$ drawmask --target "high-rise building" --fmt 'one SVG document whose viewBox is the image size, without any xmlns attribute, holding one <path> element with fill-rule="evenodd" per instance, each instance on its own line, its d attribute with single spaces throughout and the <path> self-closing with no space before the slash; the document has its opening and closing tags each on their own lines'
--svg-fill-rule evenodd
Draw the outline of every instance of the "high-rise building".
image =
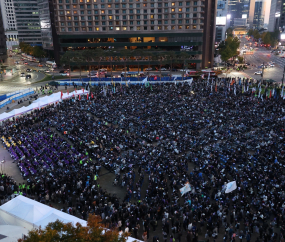
<svg viewBox="0 0 285 242">
<path fill-rule="evenodd" d="M 260 29 L 264 27 L 265 10 L 266 6 L 266 1 L 264 0 L 256 0 L 255 4 L 255 8 L 253 22 L 253 27 L 257 29 Z"/>
<path fill-rule="evenodd" d="M 24 42 L 33 45 L 42 45 L 40 22 L 38 4 L 38 0 L 13 0 L 14 4 L 15 16 L 17 24 L 18 36 L 19 42 Z"/>
<path fill-rule="evenodd" d="M 143 0 L 127 0 L 123 1 L 111 0 L 53 0 L 53 7 L 55 26 L 58 39 L 57 46 L 54 46 L 56 52 L 62 52 L 72 49 L 95 48 L 99 47 L 106 48 L 137 49 L 159 49 L 175 51 L 180 51 L 186 47 L 190 49 L 192 56 L 191 64 L 198 68 L 213 67 L 213 60 L 216 16 L 217 0 L 183 0 L 179 1 Z"/>
<path fill-rule="evenodd" d="M 281 6 L 282 0 L 271 0 L 271 5 L 269 18 L 268 31 L 271 32 L 272 32 L 279 29 L 280 18 L 281 14 Z"/>
<path fill-rule="evenodd" d="M 2 5 L 0 5 L 0 63 L 5 61 L 7 59 L 7 55 L 6 38 L 4 28 L 4 24 L 2 16 Z"/>
<path fill-rule="evenodd" d="M 50 15 L 51 14 L 49 6 L 49 0 L 38 0 L 39 18 L 41 31 L 42 41 L 42 45 L 43 49 L 49 50 L 53 50 L 53 46 L 52 27 Z"/>
<path fill-rule="evenodd" d="M 285 31 L 285 0 L 282 0 L 281 6 L 280 10 L 281 8 L 280 15 L 280 20 L 279 27 L 281 31 Z"/>
<path fill-rule="evenodd" d="M 226 32 L 227 28 L 229 25 L 227 17 L 228 11 L 228 1 L 226 0 L 219 0 L 217 4 L 217 8 L 216 27 L 216 42 L 220 42 L 226 39 Z"/>
<path fill-rule="evenodd" d="M 228 3 L 228 16 L 230 19 L 230 26 L 232 27 L 237 26 L 252 27 L 253 21 L 254 10 L 255 4 L 255 0 L 229 0 Z"/>
<path fill-rule="evenodd" d="M 19 44 L 18 39 L 18 35 L 16 22 L 15 15 L 13 0 L 3 0 L 1 1 L 0 2 L 2 15 L 3 17 L 3 22 L 6 39 L 6 45 L 8 49 L 12 50 L 13 46 L 18 46 Z"/>
</svg>

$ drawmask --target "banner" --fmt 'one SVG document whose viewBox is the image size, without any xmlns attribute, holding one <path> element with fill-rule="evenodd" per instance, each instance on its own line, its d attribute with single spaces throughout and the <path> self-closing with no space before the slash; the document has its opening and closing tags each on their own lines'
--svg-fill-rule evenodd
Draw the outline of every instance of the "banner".
<svg viewBox="0 0 285 242">
<path fill-rule="evenodd" d="M 229 193 L 235 190 L 236 189 L 237 189 L 236 181 L 231 181 L 233 182 L 230 182 L 226 184 L 226 188 L 225 193 Z"/>
<path fill-rule="evenodd" d="M 181 193 L 181 197 L 182 196 L 186 193 L 192 190 L 191 189 L 189 182 L 187 182 L 184 187 L 183 187 L 180 189 L 179 189 Z"/>
</svg>

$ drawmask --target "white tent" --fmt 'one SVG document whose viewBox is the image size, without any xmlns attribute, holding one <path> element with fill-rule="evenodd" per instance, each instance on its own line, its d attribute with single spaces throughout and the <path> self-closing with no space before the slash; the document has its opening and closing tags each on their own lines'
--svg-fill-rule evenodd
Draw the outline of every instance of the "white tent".
<svg viewBox="0 0 285 242">
<path fill-rule="evenodd" d="M 11 200 L 0 207 L 0 216 L 2 220 L 5 224 L 10 225 L 22 226 L 30 230 L 34 228 L 38 228 L 40 226 L 44 229 L 50 222 L 54 222 L 58 219 L 64 223 L 71 222 L 74 226 L 78 222 L 83 226 L 88 226 L 86 221 L 53 208 L 23 196 L 18 196 Z"/>
<path fill-rule="evenodd" d="M 23 113 L 28 112 L 33 109 L 43 107 L 49 104 L 55 103 L 61 100 L 61 92 L 57 92 L 49 96 L 45 96 L 40 98 L 36 100 L 30 105 L 26 107 L 23 107 L 19 109 L 15 109 L 8 113 L 4 113 L 0 114 L 0 121 L 2 121 L 6 119 L 11 118 L 17 115 L 19 115 Z M 67 93 L 63 93 L 62 99 L 70 98 L 74 95 L 80 95 L 90 93 L 86 90 L 78 90 L 75 92 L 69 93 L 69 96 Z"/>
</svg>

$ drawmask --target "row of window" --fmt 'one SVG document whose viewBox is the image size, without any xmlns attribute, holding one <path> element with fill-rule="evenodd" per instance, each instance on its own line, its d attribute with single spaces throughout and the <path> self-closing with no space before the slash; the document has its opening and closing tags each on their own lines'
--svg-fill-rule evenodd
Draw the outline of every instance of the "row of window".
<svg viewBox="0 0 285 242">
<path fill-rule="evenodd" d="M 98 2 L 105 3 L 114 3 L 112 2 L 118 3 L 122 2 L 122 4 L 129 2 L 142 2 L 139 0 L 58 0 L 58 3 L 90 3 L 94 2 L 95 3 L 100 3 Z M 155 0 L 150 0 L 151 3 L 149 4 L 154 4 Z M 173 6 L 175 6 L 175 2 L 174 1 L 170 4 Z M 148 0 L 143 0 L 143 2 L 148 2 L 150 1 Z M 177 4 L 183 4 L 183 2 L 182 1 Z M 162 0 L 157 0 L 158 2 L 162 2 Z M 168 2 L 170 2 L 167 0 L 163 0 Z M 189 1 L 185 3 L 190 3 L 190 1 Z M 144 3 L 142 4 L 146 4 L 148 3 Z M 163 3 L 159 3 L 157 4 L 161 4 Z M 139 5 L 138 3 L 137 5 Z"/>
<path fill-rule="evenodd" d="M 87 10 L 86 12 L 83 10 L 79 11 L 77 10 L 69 11 L 71 10 L 68 10 L 64 11 L 58 11 L 59 15 L 68 15 L 73 13 L 74 14 L 78 14 L 85 15 L 86 13 L 90 15 L 91 14 L 113 14 L 113 11 L 111 10 L 97 10 L 91 11 L 93 10 Z M 132 10 L 128 10 L 129 12 L 127 13 L 127 10 L 123 10 L 122 9 L 122 14 L 135 14 L 133 13 L 140 14 L 144 13 L 145 14 L 149 12 L 145 11 L 143 12 L 139 10 L 134 11 Z M 188 12 L 192 11 L 197 12 L 198 10 L 197 6 L 192 8 L 186 8 L 185 11 Z M 173 13 L 177 12 L 175 9 L 171 9 L 171 11 L 168 11 L 168 9 L 164 9 L 163 13 Z M 157 13 L 162 13 L 162 9 L 157 9 Z M 150 13 L 155 13 L 154 9 L 152 9 L 151 8 Z M 183 9 L 178 9 L 178 13 L 179 12 L 183 12 Z M 117 11 L 114 13 L 119 14 L 119 10 L 117 13 Z M 202 9 L 201 7 L 201 11 L 204 11 L 203 7 Z"/>
<path fill-rule="evenodd" d="M 190 6 L 191 4 L 191 2 L 186 2 L 184 5 L 182 1 L 178 3 L 172 2 L 174 3 L 163 3 L 165 4 L 159 3 L 156 5 L 153 3 L 147 4 L 149 3 L 137 4 L 98 4 L 90 5 L 92 4 L 83 5 L 79 5 L 80 10 L 81 9 L 86 9 L 84 8 L 91 9 L 93 5 L 93 8 L 116 8 L 135 8 L 148 7 L 155 8 L 166 7 L 170 7 L 181 6 L 179 7 L 186 6 Z M 71 7 L 71 5 L 62 5 L 58 5 L 59 9 L 63 9 L 64 7 L 65 6 L 66 9 L 70 9 Z M 192 1 L 193 5 L 196 6 L 198 5 L 198 1 Z M 78 8 L 78 5 L 73 5 L 72 4 L 72 8 Z"/>
<path fill-rule="evenodd" d="M 177 26 L 157 26 L 156 28 L 153 26 L 147 27 L 149 26 L 140 27 L 142 26 L 130 27 L 94 27 L 96 28 L 90 27 L 69 27 L 67 28 L 63 27 L 59 30 L 62 32 L 67 32 L 65 31 L 71 32 L 88 31 L 92 32 L 93 31 L 108 31 L 106 30 L 113 31 L 113 30 L 120 31 L 125 31 L 130 30 L 128 31 L 141 30 L 170 30 L 194 29 L 199 29 L 200 26 L 198 25 L 191 25 L 182 26 L 184 25 L 181 25 Z"/>
<path fill-rule="evenodd" d="M 63 26 L 67 25 L 68 26 L 72 26 L 72 23 L 73 23 L 74 26 L 79 26 L 79 23 L 80 23 L 81 26 L 86 26 L 84 25 L 91 26 L 95 23 L 95 25 L 118 25 L 116 26 L 125 25 L 135 25 L 133 24 L 139 25 L 143 24 L 144 25 L 149 25 L 147 24 L 156 25 L 161 25 L 162 23 L 163 22 L 163 24 L 183 24 L 183 20 L 177 20 L 179 21 L 174 20 L 168 21 L 169 20 L 164 20 L 164 21 L 157 21 L 157 23 L 154 22 L 156 21 L 149 21 L 151 22 L 145 21 L 106 21 L 96 22 L 98 21 L 93 22 L 66 22 L 68 23 L 61 22 L 61 24 L 59 25 Z M 184 20 L 186 24 L 189 24 L 191 22 L 196 24 L 197 23 L 203 23 L 203 20 L 198 21 L 200 20 L 193 19 L 192 21 L 188 19 Z"/>
<path fill-rule="evenodd" d="M 173 19 L 190 18 L 195 18 L 199 17 L 196 12 L 192 14 L 181 14 L 175 15 L 177 14 L 165 15 L 142 15 L 144 16 L 138 15 L 131 15 L 127 16 L 125 15 L 121 16 L 117 15 L 115 16 L 111 15 L 107 16 L 106 15 L 84 16 L 72 16 L 74 17 L 68 16 L 66 18 L 66 20 L 106 20 L 110 19 L 109 20 L 115 19 L 113 20 L 119 20 L 124 19 L 122 20 L 133 19 L 166 19 L 170 18 Z M 64 21 L 65 19 L 65 17 L 61 17 L 60 16 L 59 21 Z"/>
</svg>

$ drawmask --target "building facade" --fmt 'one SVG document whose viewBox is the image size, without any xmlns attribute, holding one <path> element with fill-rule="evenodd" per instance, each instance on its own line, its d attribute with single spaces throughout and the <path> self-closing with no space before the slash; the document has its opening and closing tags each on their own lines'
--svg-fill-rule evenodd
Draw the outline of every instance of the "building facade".
<svg viewBox="0 0 285 242">
<path fill-rule="evenodd" d="M 281 14 L 281 6 L 282 0 L 271 0 L 270 14 L 269 16 L 268 31 L 270 32 L 274 32 L 274 31 L 279 29 L 280 18 Z"/>
<path fill-rule="evenodd" d="M 285 31 L 285 0 L 282 0 L 281 4 L 280 17 L 279 27 L 281 31 Z"/>
<path fill-rule="evenodd" d="M 229 25 L 229 22 L 227 17 L 228 11 L 228 1 L 226 0 L 219 0 L 217 4 L 217 8 L 216 27 L 216 36 L 215 41 L 218 43 L 225 40 L 226 38 L 226 31 Z"/>
<path fill-rule="evenodd" d="M 50 17 L 50 13 L 49 0 L 38 0 L 39 17 L 40 25 L 42 40 L 42 45 L 43 49 L 49 50 L 53 50 L 53 43 L 51 18 Z"/>
<path fill-rule="evenodd" d="M 230 26 L 233 27 L 252 27 L 253 23 L 254 10 L 255 6 L 255 0 L 229 0 L 228 3 L 228 16 L 230 20 Z"/>
<path fill-rule="evenodd" d="M 38 4 L 38 0 L 13 0 L 14 4 L 15 17 L 17 24 L 18 36 L 19 42 L 24 42 L 28 44 L 41 46 L 42 45 L 42 41 L 40 23 Z"/>
<path fill-rule="evenodd" d="M 3 17 L 3 22 L 6 39 L 6 45 L 9 50 L 12 50 L 13 46 L 17 46 L 19 45 L 18 38 L 17 26 L 15 16 L 14 5 L 13 0 L 3 0 L 1 1 L 0 2 L 2 15 Z"/>
<path fill-rule="evenodd" d="M 6 62 L 4 61 L 7 59 L 7 55 L 6 38 L 4 28 L 4 23 L 2 13 L 2 5 L 0 5 L 0 63 Z"/>
<path fill-rule="evenodd" d="M 255 4 L 255 8 L 253 22 L 253 27 L 257 29 L 262 29 L 264 26 L 265 11 L 266 5 L 266 1 L 264 0 L 256 0 Z"/>
<path fill-rule="evenodd" d="M 55 49 L 61 52 L 74 49 L 95 48 L 100 47 L 106 49 L 110 48 L 127 49 L 160 49 L 168 51 L 179 51 L 183 50 L 185 46 L 191 51 L 192 61 L 196 68 L 212 67 L 213 63 L 213 57 L 217 0 L 183 0 L 179 1 L 175 0 L 171 1 L 159 0 L 124 0 L 120 1 L 114 0 L 53 0 L 53 10 L 55 29 L 58 38 Z"/>
</svg>

